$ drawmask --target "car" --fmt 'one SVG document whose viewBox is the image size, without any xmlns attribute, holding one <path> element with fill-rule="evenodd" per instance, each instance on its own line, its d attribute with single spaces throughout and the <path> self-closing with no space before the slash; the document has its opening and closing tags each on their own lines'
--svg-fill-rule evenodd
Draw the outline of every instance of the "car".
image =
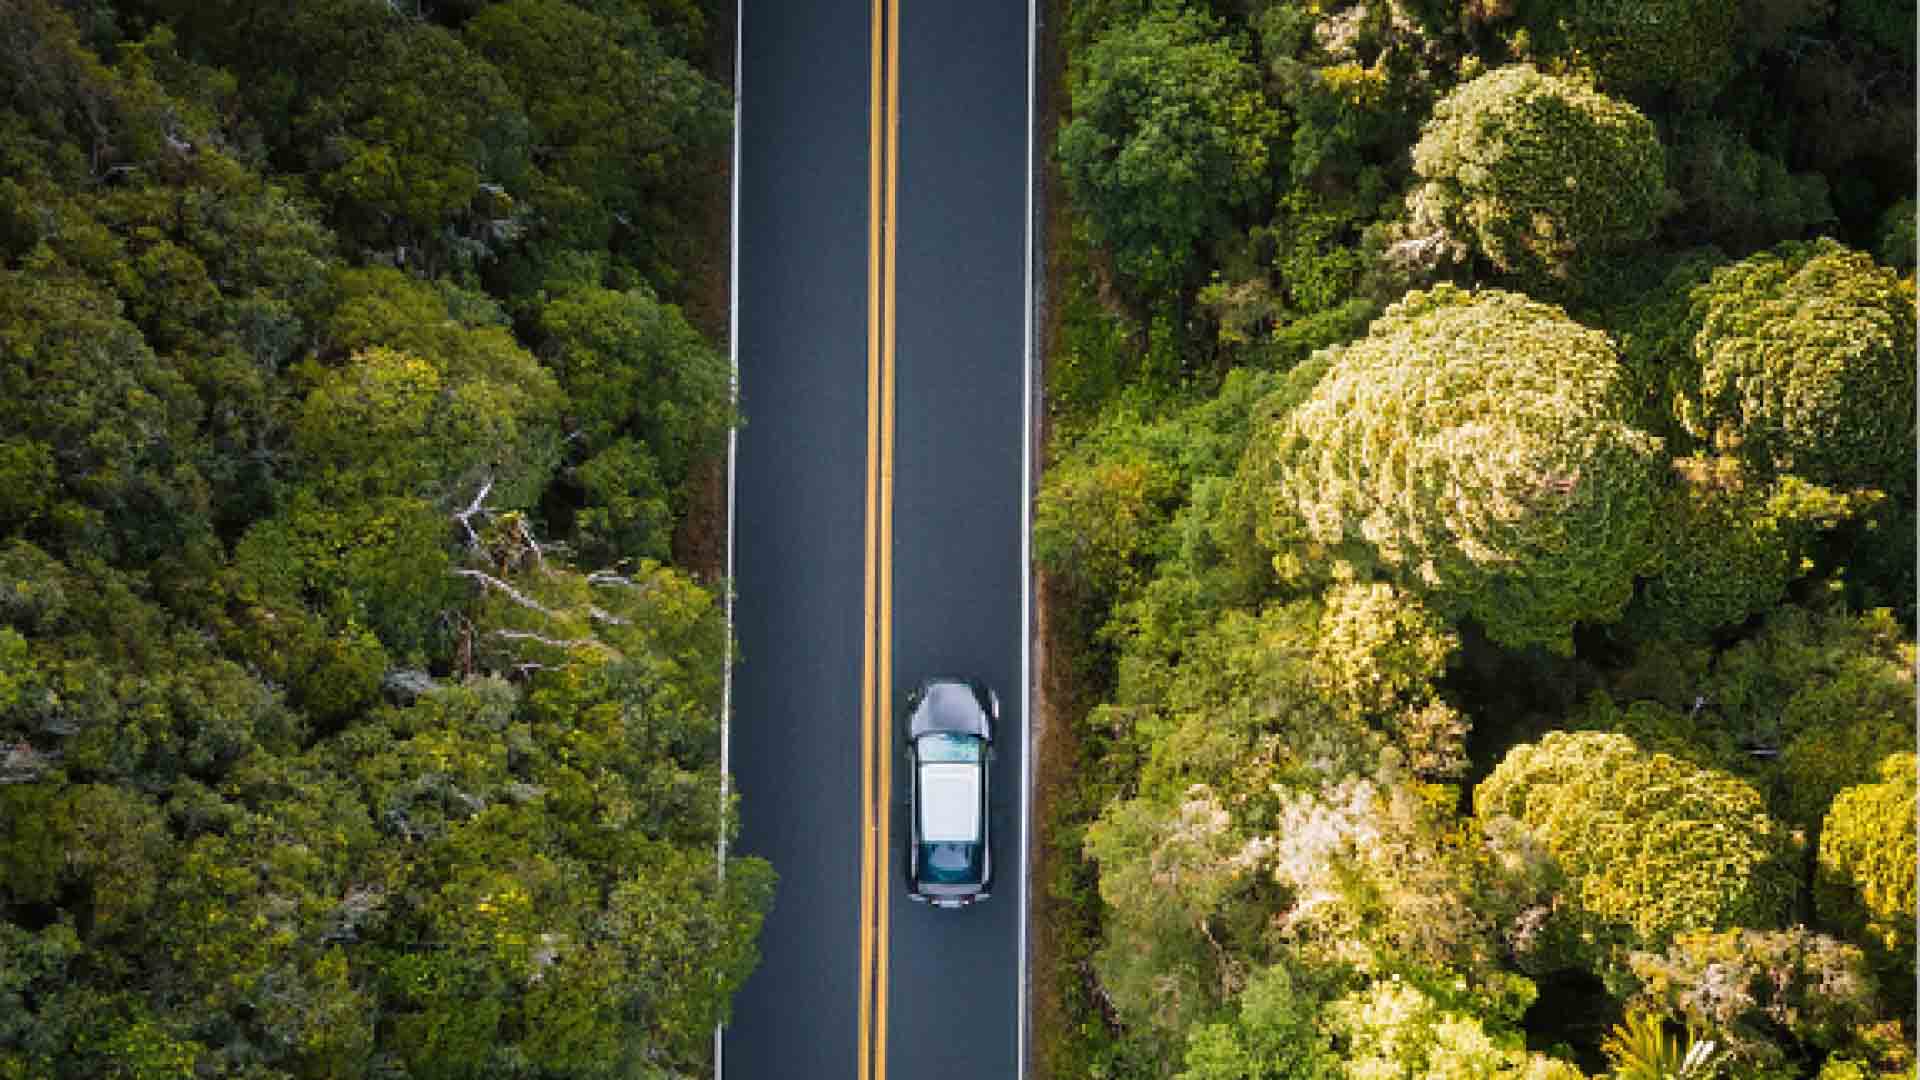
<svg viewBox="0 0 1920 1080">
<path fill-rule="evenodd" d="M 977 680 L 939 676 L 921 682 L 907 699 L 907 807 L 909 822 L 905 865 L 909 897 L 939 908 L 961 908 L 989 898 L 993 875 L 989 821 L 990 764 L 993 756 L 993 730 L 999 719 L 998 695 Z"/>
</svg>

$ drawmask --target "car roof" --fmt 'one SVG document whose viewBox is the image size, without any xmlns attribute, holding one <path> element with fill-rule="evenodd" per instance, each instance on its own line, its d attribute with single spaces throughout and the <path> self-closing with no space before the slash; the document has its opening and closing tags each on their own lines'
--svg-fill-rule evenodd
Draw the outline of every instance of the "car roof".
<svg viewBox="0 0 1920 1080">
<path fill-rule="evenodd" d="M 968 763 L 937 763 L 921 765 L 920 770 L 921 799 L 920 804 L 922 843 L 976 842 L 980 839 L 981 767 Z"/>
</svg>

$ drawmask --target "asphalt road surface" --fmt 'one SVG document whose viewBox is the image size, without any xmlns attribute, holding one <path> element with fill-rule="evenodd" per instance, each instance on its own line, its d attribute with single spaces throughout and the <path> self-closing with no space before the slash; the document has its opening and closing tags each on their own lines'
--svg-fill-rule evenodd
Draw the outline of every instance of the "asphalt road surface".
<svg viewBox="0 0 1920 1080">
<path fill-rule="evenodd" d="M 872 16 L 870 0 L 745 0 L 741 17 L 738 334 L 743 427 L 736 452 L 735 615 L 742 663 L 734 670 L 732 764 L 744 822 L 736 850 L 769 858 L 781 876 L 774 908 L 761 933 L 762 964 L 737 997 L 722 1051 L 729 1080 L 857 1076 L 859 1055 L 862 673 L 867 608 L 869 195 Z M 993 899 L 963 911 L 935 911 L 907 900 L 900 872 L 904 809 L 891 792 L 884 992 L 885 1052 L 872 1074 L 914 1080 L 1019 1076 L 1020 804 L 1024 745 L 1022 545 L 1028 8 L 1023 0 L 902 2 L 899 13 L 894 495 L 892 510 L 892 697 L 879 712 L 896 726 L 904 693 L 927 674 L 975 675 L 998 689 L 1003 702 L 990 815 L 997 875 Z M 905 776 L 896 727 L 894 781 Z"/>
</svg>

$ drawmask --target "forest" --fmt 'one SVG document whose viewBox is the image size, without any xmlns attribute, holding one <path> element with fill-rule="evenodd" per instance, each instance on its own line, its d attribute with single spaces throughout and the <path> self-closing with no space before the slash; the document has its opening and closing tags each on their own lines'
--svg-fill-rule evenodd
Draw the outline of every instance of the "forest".
<svg viewBox="0 0 1920 1080">
<path fill-rule="evenodd" d="M 1047 462 L 1033 525 L 1063 777 L 1043 793 L 1046 878 L 1034 884 L 1047 963 L 1036 969 L 1036 1076 L 1061 1079 L 1907 1077 L 1915 1070 L 1915 7 L 1904 0 L 1058 0 L 1043 7 L 1058 93 L 1042 144 L 1048 159 Z"/>
<path fill-rule="evenodd" d="M 1915 1036 L 1915 10 L 1908 0 L 1049 0 L 1042 8 L 1059 115 L 1049 129 L 1047 460 L 1033 536 L 1070 759 L 1046 817 L 1036 1076 L 1053 1078 L 1911 1077 Z M 729 651 L 713 539 L 715 466 L 735 416 L 721 338 L 731 5 L 705 0 L 0 0 L 0 1078 L 662 1077 L 701 1074 L 774 890 L 764 861 L 715 856 L 737 810 L 717 797 L 721 667 Z"/>
<path fill-rule="evenodd" d="M 735 809 L 720 802 L 718 725 L 727 632 L 713 546 L 713 481 L 734 416 L 723 327 L 731 8 L 696 0 L 0 0 L 0 1078 L 668 1077 L 709 1071 L 713 1029 L 750 969 L 774 877 L 762 860 L 715 856 Z"/>
</svg>

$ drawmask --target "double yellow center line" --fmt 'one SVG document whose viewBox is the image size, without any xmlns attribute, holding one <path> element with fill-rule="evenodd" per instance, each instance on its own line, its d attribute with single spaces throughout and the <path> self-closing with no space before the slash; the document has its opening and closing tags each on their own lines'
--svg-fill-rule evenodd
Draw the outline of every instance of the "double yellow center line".
<svg viewBox="0 0 1920 1080">
<path fill-rule="evenodd" d="M 862 824 L 858 1080 L 884 1080 L 886 1072 L 888 946 L 889 814 L 892 787 L 891 568 L 894 449 L 895 236 L 898 147 L 898 0 L 872 0 L 868 284 L 868 406 L 862 707 Z"/>
</svg>

